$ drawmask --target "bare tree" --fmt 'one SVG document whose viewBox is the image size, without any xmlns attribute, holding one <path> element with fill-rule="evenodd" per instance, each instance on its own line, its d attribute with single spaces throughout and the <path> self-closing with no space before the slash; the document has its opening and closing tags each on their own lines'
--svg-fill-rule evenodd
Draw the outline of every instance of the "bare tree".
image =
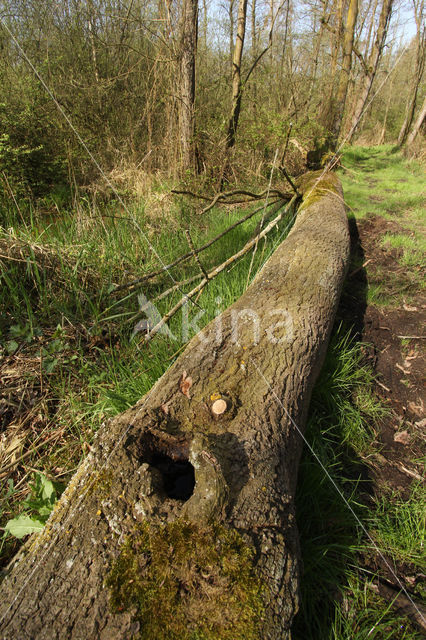
<svg viewBox="0 0 426 640">
<path fill-rule="evenodd" d="M 339 83 L 337 91 L 336 99 L 333 106 L 332 117 L 330 124 L 331 140 L 331 148 L 336 148 L 340 133 L 343 119 L 351 71 L 355 29 L 358 15 L 358 0 L 350 0 L 348 10 L 343 41 L 343 56 L 342 65 L 339 76 Z"/>
<path fill-rule="evenodd" d="M 358 99 L 353 113 L 348 138 L 349 143 L 353 140 L 358 124 L 363 116 L 366 104 L 375 78 L 386 40 L 388 29 L 392 11 L 393 0 L 383 0 L 380 16 L 379 23 L 372 47 L 367 62 L 363 58 L 363 63 L 362 67 L 364 72 Z M 371 17 L 371 20 L 369 33 L 371 33 L 371 26 L 374 22 L 374 12 Z"/>
<path fill-rule="evenodd" d="M 198 14 L 198 0 L 182 0 L 181 35 L 179 57 L 179 77 L 180 85 L 179 126 L 181 146 L 181 166 L 183 170 L 195 168 L 196 161 L 195 144 L 195 75 L 197 40 Z"/>
<path fill-rule="evenodd" d="M 247 9 L 247 0 L 239 0 L 237 23 L 237 33 L 233 55 L 232 68 L 232 100 L 231 115 L 229 121 L 226 142 L 226 149 L 232 148 L 235 143 L 236 134 L 241 106 L 242 92 L 242 85 L 241 66 L 246 27 Z"/>
<path fill-rule="evenodd" d="M 407 138 L 406 144 L 409 148 L 413 143 L 418 133 L 426 118 L 426 96 L 425 96 L 422 107 L 420 110 L 413 127 Z"/>
<path fill-rule="evenodd" d="M 328 132 L 328 140 L 325 146 L 321 144 L 321 149 L 317 149 L 317 153 L 323 153 L 327 148 L 336 149 L 341 129 L 345 108 L 352 65 L 352 58 L 354 47 L 355 30 L 358 14 L 358 0 L 349 0 L 345 25 L 343 29 L 341 21 L 344 11 L 343 0 L 338 0 L 328 19 L 324 20 L 324 24 L 334 35 L 334 41 L 332 45 L 331 74 L 331 91 L 324 104 L 320 120 Z M 335 71 L 341 46 L 343 50 L 340 72 Z M 330 23 L 332 14 L 336 14 L 340 23 L 333 27 Z M 337 89 L 334 90 L 335 81 L 334 74 L 338 77 Z"/>
<path fill-rule="evenodd" d="M 416 60 L 414 73 L 412 79 L 411 91 L 405 118 L 399 133 L 398 140 L 398 145 L 403 146 L 407 139 L 414 118 L 417 102 L 419 87 L 421 83 L 425 64 L 425 55 L 426 27 L 424 21 L 424 0 L 413 0 L 414 11 L 417 30 L 415 39 L 416 51 Z"/>
</svg>

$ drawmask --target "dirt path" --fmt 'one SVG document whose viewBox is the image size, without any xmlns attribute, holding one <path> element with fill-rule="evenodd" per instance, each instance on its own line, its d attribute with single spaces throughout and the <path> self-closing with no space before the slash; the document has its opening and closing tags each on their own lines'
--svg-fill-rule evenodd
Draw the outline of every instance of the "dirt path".
<svg viewBox="0 0 426 640">
<path fill-rule="evenodd" d="M 381 422 L 377 438 L 382 447 L 375 470 L 377 483 L 385 482 L 389 489 L 403 490 L 408 488 L 413 480 L 423 478 L 423 467 L 421 461 L 424 451 L 426 425 L 425 412 L 425 344 L 426 297 L 418 294 L 414 303 L 411 296 L 398 307 L 366 305 L 361 336 L 362 341 L 367 344 L 366 355 L 373 367 L 377 376 L 375 391 L 391 409 L 389 417 Z M 410 272 L 399 264 L 400 251 L 383 247 L 380 242 L 385 233 L 393 232 L 404 233 L 404 229 L 396 223 L 376 216 L 358 222 L 359 240 L 358 252 L 362 248 L 368 286 L 379 278 L 385 294 L 390 297 L 404 289 L 413 292 L 413 284 Z M 385 272 L 394 277 L 382 277 Z"/>
<path fill-rule="evenodd" d="M 378 172 L 374 174 L 374 152 L 362 168 L 354 162 L 346 178 L 349 193 L 353 185 L 353 192 L 349 198 L 350 208 L 355 217 L 352 221 L 352 262 L 342 303 L 342 319 L 355 327 L 358 337 L 364 345 L 365 358 L 372 367 L 376 376 L 374 391 L 388 409 L 387 416 L 374 426 L 375 436 L 370 454 L 364 460 L 371 485 L 371 508 L 382 501 L 389 506 L 412 499 L 417 487 L 424 486 L 424 461 L 426 434 L 425 406 L 426 296 L 424 292 L 424 256 L 420 248 L 423 223 L 418 204 L 411 206 L 406 181 L 414 179 L 407 171 L 408 178 L 398 177 L 390 188 L 383 153 L 376 161 Z M 361 552 L 359 559 L 360 566 L 380 577 L 379 587 L 385 589 L 383 581 L 394 588 L 380 594 L 391 604 L 398 594 L 397 580 L 410 592 L 421 609 L 419 594 L 424 595 L 425 576 L 415 564 L 397 559 L 390 549 L 384 548 L 382 558 L 372 550 Z M 415 623 L 416 612 L 407 601 L 411 611 L 405 611 Z M 374 536 L 374 527 L 370 533 Z"/>
</svg>

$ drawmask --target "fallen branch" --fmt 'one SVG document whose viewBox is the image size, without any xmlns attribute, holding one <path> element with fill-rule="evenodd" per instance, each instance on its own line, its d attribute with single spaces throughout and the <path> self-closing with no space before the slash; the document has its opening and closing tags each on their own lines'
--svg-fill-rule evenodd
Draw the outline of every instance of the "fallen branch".
<svg viewBox="0 0 426 640">
<path fill-rule="evenodd" d="M 312 388 L 323 363 L 348 262 L 350 243 L 346 214 L 339 198 L 320 191 L 317 198 L 308 198 L 299 210 L 292 230 L 262 268 L 244 295 L 196 336 L 148 394 L 133 407 L 101 425 L 89 453 L 66 488 L 41 534 L 34 534 L 9 565 L 0 586 L 0 638 L 82 640 L 175 637 L 255 638 L 261 640 L 290 640 L 292 622 L 300 601 L 300 558 L 294 500 L 304 430 Z M 259 332 L 245 318 L 249 309 L 258 319 Z M 340 193 L 338 178 L 332 174 L 327 181 Z M 235 319 L 240 319 L 236 336 Z"/>
<path fill-rule="evenodd" d="M 229 205 L 245 203 L 262 199 L 266 196 L 276 197 L 285 200 L 289 199 L 289 194 L 278 189 L 267 189 L 260 193 L 256 193 L 246 190 L 241 190 L 239 189 L 226 192 L 218 192 L 211 200 L 208 206 L 201 210 L 200 215 L 204 214 L 213 208 L 217 204 L 224 204 Z M 172 193 L 184 195 L 188 195 L 195 198 L 206 200 L 210 200 L 211 199 L 201 194 L 197 194 L 190 191 L 176 190 L 172 190 Z M 250 199 L 240 200 L 228 200 L 228 199 L 238 195 L 248 196 L 246 197 Z"/>
<path fill-rule="evenodd" d="M 256 237 L 246 243 L 242 249 L 209 272 L 206 277 L 203 278 L 201 282 L 188 293 L 184 295 L 178 303 L 166 314 L 162 318 L 145 337 L 145 341 L 151 340 L 165 324 L 181 309 L 184 304 L 198 293 L 207 283 L 218 275 L 231 264 L 246 254 L 261 239 L 267 235 L 281 220 L 295 202 L 297 198 L 296 194 L 282 212 L 271 221 L 264 230 L 259 233 Z"/>
<path fill-rule="evenodd" d="M 395 609 L 401 614 L 408 617 L 424 632 L 426 632 L 426 609 L 421 605 L 413 600 L 411 597 L 409 598 L 401 592 L 400 588 L 388 584 L 382 579 L 378 579 L 378 584 L 370 583 L 368 585 L 370 589 L 383 598 Z"/>
<path fill-rule="evenodd" d="M 130 288 L 132 288 L 153 278 L 187 260 L 193 256 L 193 252 L 191 251 L 182 255 L 172 262 L 157 270 L 149 273 L 137 279 L 114 288 L 110 293 L 115 293 Z M 262 206 L 237 221 L 204 245 L 196 249 L 195 250 L 197 254 L 201 253 L 238 226 L 242 224 L 264 209 L 264 206 Z M 268 207 L 275 205 L 279 202 L 281 208 L 283 202 L 275 200 L 265 205 Z"/>
</svg>

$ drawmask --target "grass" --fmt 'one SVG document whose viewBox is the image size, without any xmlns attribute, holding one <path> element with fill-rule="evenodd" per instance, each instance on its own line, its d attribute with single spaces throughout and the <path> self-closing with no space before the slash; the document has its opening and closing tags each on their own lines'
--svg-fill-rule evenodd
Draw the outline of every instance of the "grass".
<svg viewBox="0 0 426 640">
<path fill-rule="evenodd" d="M 367 293 L 367 303 L 382 307 L 396 307 L 415 300 L 419 290 L 425 290 L 424 270 L 426 263 L 426 250 L 424 214 L 425 199 L 424 180 L 424 167 L 414 160 L 405 159 L 398 147 L 386 146 L 365 148 L 361 147 L 345 149 L 340 173 L 350 217 L 354 217 L 358 220 L 376 217 L 384 219 L 382 238 L 378 241 L 386 252 L 382 257 L 390 255 L 397 268 L 389 269 L 389 264 L 369 266 L 369 285 Z M 386 223 L 393 225 L 389 232 L 385 230 Z"/>
<path fill-rule="evenodd" d="M 2 474 L 0 526 L 22 509 L 34 468 L 57 480 L 66 480 L 84 456 L 101 422 L 139 401 L 177 356 L 195 329 L 182 337 L 182 315 L 177 315 L 170 323 L 171 338 L 160 335 L 146 346 L 138 335 L 132 336 L 138 310 L 137 293 L 110 294 L 112 288 L 159 267 L 156 251 L 166 263 L 189 249 L 184 230 L 189 227 L 196 246 L 217 235 L 244 213 L 239 208 L 225 213 L 216 209 L 199 217 L 182 198 L 171 201 L 161 186 L 153 198 L 133 202 L 125 213 L 118 202 L 100 205 L 80 200 L 72 211 L 57 203 L 46 211 L 20 203 L 20 212 L 8 202 L 1 209 L 0 253 L 13 250 L 15 259 L 2 262 L 0 306 L 4 312 L 0 325 L 1 367 L 4 388 L 0 419 L 6 437 L 0 444 L 0 469 L 30 452 L 17 466 Z M 377 449 L 376 423 L 386 415 L 386 408 L 374 397 L 372 372 L 364 365 L 362 348 L 351 339 L 348 327 L 336 326 L 326 361 L 313 395 L 306 435 L 314 453 L 306 448 L 301 463 L 297 496 L 297 519 L 300 532 L 304 569 L 301 610 L 296 619 L 293 636 L 299 640 L 349 640 L 365 638 L 415 640 L 420 637 L 407 619 L 400 616 L 369 587 L 375 577 L 359 566 L 361 556 L 372 552 L 365 530 L 369 531 L 381 551 L 394 562 L 403 561 L 420 570 L 423 532 L 421 516 L 425 493 L 415 486 L 408 501 L 398 496 L 372 496 L 365 461 Z M 398 246 L 409 261 L 421 248 L 418 185 L 421 171 L 387 146 L 379 149 L 349 149 L 345 155 L 343 180 L 346 198 L 357 218 L 371 213 L 393 217 L 403 202 L 407 203 L 403 223 L 414 243 Z M 219 276 L 198 299 L 199 308 L 191 304 L 184 310 L 191 320 L 204 310 L 197 323 L 200 328 L 243 293 L 249 272 L 250 255 Z M 252 234 L 260 215 L 239 227 L 201 255 L 202 265 L 209 267 L 235 252 Z M 258 247 L 252 274 L 263 264 L 284 230 L 285 223 Z M 19 547 L 15 539 L 4 535 L 0 540 L 0 561 L 4 564 Z M 173 283 L 166 274 L 145 287 L 144 293 L 149 299 Z M 367 300 L 387 302 L 388 291 L 382 284 L 369 282 Z M 198 272 L 193 260 L 172 270 L 174 280 L 182 280 Z M 178 292 L 157 306 L 162 314 L 182 295 Z M 373 174 L 380 199 L 371 200 Z M 383 239 L 384 244 L 397 242 L 394 236 Z M 154 248 L 150 248 L 136 221 Z"/>
<path fill-rule="evenodd" d="M 372 214 L 392 219 L 396 216 L 401 223 L 408 228 L 420 228 L 425 195 L 419 187 L 424 181 L 424 170 L 420 164 L 405 159 L 398 148 L 388 145 L 379 147 L 350 147 L 345 150 L 343 158 L 343 169 L 340 173 L 345 195 L 345 201 L 350 209 L 356 212 L 356 217 L 360 219 Z"/>
<path fill-rule="evenodd" d="M 413 233 L 409 236 L 401 234 L 394 234 L 386 233 L 382 239 L 382 245 L 386 247 L 392 247 L 393 249 L 400 250 L 401 255 L 400 260 L 401 264 L 408 267 L 425 268 L 426 266 L 426 240 L 425 236 L 418 233 Z"/>
</svg>

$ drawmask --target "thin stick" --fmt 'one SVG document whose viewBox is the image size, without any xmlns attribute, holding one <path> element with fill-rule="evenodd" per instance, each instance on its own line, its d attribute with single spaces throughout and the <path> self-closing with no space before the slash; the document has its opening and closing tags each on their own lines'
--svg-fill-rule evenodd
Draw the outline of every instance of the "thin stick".
<svg viewBox="0 0 426 640">
<path fill-rule="evenodd" d="M 247 191 L 241 190 L 236 190 L 228 192 L 222 192 L 217 194 L 213 199 L 210 204 L 200 211 L 200 215 L 204 214 L 213 208 L 219 201 L 223 200 L 228 197 L 235 195 L 246 195 L 252 199 L 256 200 L 261 199 L 268 193 L 268 189 L 258 194 Z M 282 192 L 278 190 L 274 189 L 269 191 L 271 195 L 276 196 L 283 199 L 288 196 Z"/>
<path fill-rule="evenodd" d="M 148 342 L 186 302 L 196 295 L 208 282 L 221 273 L 224 269 L 244 255 L 262 238 L 278 224 L 284 215 L 289 210 L 291 205 L 297 200 L 296 194 L 281 213 L 273 219 L 257 237 L 251 240 L 238 252 L 208 273 L 208 280 L 204 277 L 201 282 L 188 293 L 184 295 L 181 299 L 152 329 L 149 335 L 145 335 L 145 341 Z"/>
<path fill-rule="evenodd" d="M 283 152 L 280 163 L 281 166 L 283 166 L 285 161 L 285 158 L 288 148 L 289 141 L 293 125 L 293 124 L 291 121 L 289 127 L 287 134 L 286 140 Z"/>
<path fill-rule="evenodd" d="M 208 279 L 208 274 L 201 262 L 198 254 L 194 246 L 192 239 L 190 235 L 189 229 L 185 229 L 185 233 L 188 243 L 189 246 L 192 252 L 192 254 L 204 277 Z"/>
<path fill-rule="evenodd" d="M 201 278 L 203 274 L 199 273 L 190 278 L 181 282 L 177 283 L 151 300 L 150 302 L 153 303 L 157 302 L 166 297 L 181 287 L 191 283 Z M 125 322 L 129 323 L 133 321 L 137 320 L 147 307 L 146 304 L 140 308 L 140 310 Z"/>
<path fill-rule="evenodd" d="M 171 263 L 155 271 L 149 273 L 137 279 L 125 284 L 119 286 L 113 289 L 111 293 L 115 293 L 122 290 L 133 287 L 137 285 L 145 282 L 161 274 L 165 271 L 192 257 L 192 251 L 181 256 Z M 198 254 L 205 250 L 232 230 L 252 217 L 264 209 L 264 206 L 262 206 L 240 219 L 204 245 L 196 250 Z M 280 201 L 275 200 L 267 204 L 267 208 L 280 202 L 280 206 L 282 206 Z"/>
<path fill-rule="evenodd" d="M 301 195 L 295 184 L 288 173 L 283 165 L 279 167 L 279 168 L 282 173 L 294 191 L 296 195 L 300 197 Z"/>
</svg>

